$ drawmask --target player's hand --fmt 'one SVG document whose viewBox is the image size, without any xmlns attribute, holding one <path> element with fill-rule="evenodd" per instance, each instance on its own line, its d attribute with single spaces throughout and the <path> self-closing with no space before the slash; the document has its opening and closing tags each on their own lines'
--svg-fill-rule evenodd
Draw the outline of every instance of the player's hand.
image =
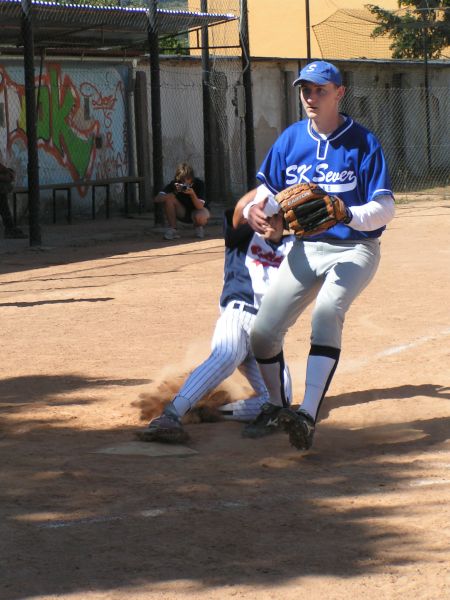
<svg viewBox="0 0 450 600">
<path fill-rule="evenodd" d="M 268 199 L 265 199 L 264 201 L 258 204 L 253 205 L 249 210 L 247 221 L 253 230 L 261 234 L 265 234 L 269 227 L 268 219 L 264 212 L 264 207 Z"/>
</svg>

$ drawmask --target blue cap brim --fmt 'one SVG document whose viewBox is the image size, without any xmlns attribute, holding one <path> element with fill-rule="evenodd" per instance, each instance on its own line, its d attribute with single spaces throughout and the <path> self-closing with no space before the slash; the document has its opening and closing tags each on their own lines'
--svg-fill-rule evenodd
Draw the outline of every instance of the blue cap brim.
<svg viewBox="0 0 450 600">
<path fill-rule="evenodd" d="M 307 78 L 301 77 L 297 78 L 293 83 L 292 86 L 296 86 L 301 84 L 303 82 L 308 82 L 313 83 L 317 85 L 325 85 L 328 83 L 335 83 L 333 82 L 332 82 L 328 79 L 317 74 L 313 74 Z"/>
</svg>

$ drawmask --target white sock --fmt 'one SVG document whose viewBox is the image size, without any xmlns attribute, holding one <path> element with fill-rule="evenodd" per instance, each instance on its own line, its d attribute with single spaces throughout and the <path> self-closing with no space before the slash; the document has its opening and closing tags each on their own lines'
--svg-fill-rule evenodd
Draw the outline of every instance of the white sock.
<svg viewBox="0 0 450 600">
<path fill-rule="evenodd" d="M 256 396 L 226 404 L 219 407 L 219 409 L 223 414 L 224 419 L 229 420 L 233 420 L 247 422 L 254 420 L 259 414 L 264 403 L 269 401 L 268 393 L 263 395 Z"/>
<path fill-rule="evenodd" d="M 326 387 L 329 382 L 330 376 L 336 364 L 336 359 L 320 355 L 309 355 L 307 364 L 305 388 L 305 392 L 304 399 L 300 407 L 313 417 L 314 421 L 316 419 L 318 410 Z"/>
</svg>

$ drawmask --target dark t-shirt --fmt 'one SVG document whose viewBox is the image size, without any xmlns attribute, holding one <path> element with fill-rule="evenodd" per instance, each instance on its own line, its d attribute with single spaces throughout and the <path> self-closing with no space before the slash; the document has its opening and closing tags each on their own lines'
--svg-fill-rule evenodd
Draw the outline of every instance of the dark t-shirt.
<svg viewBox="0 0 450 600">
<path fill-rule="evenodd" d="M 179 220 L 190 223 L 192 222 L 191 214 L 195 209 L 190 196 L 182 192 L 178 192 L 175 186 L 176 181 L 172 180 L 164 189 L 164 193 L 173 193 L 186 210 L 186 214 L 184 218 Z M 204 207 L 208 207 L 208 203 L 205 197 L 205 189 L 204 182 L 198 178 L 194 178 L 192 186 L 198 198 L 205 201 Z"/>
</svg>

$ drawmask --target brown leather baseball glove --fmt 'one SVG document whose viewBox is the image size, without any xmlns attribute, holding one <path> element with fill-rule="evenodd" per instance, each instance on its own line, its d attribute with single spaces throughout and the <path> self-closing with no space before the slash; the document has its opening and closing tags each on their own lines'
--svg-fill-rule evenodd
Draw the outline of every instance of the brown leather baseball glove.
<svg viewBox="0 0 450 600">
<path fill-rule="evenodd" d="M 300 238 L 316 235 L 327 230 L 340 222 L 347 223 L 352 219 L 351 214 L 346 207 L 343 201 L 335 196 L 331 196 L 316 184 L 310 183 L 294 184 L 279 193 L 275 197 L 283 211 L 285 220 L 289 228 Z"/>
</svg>

